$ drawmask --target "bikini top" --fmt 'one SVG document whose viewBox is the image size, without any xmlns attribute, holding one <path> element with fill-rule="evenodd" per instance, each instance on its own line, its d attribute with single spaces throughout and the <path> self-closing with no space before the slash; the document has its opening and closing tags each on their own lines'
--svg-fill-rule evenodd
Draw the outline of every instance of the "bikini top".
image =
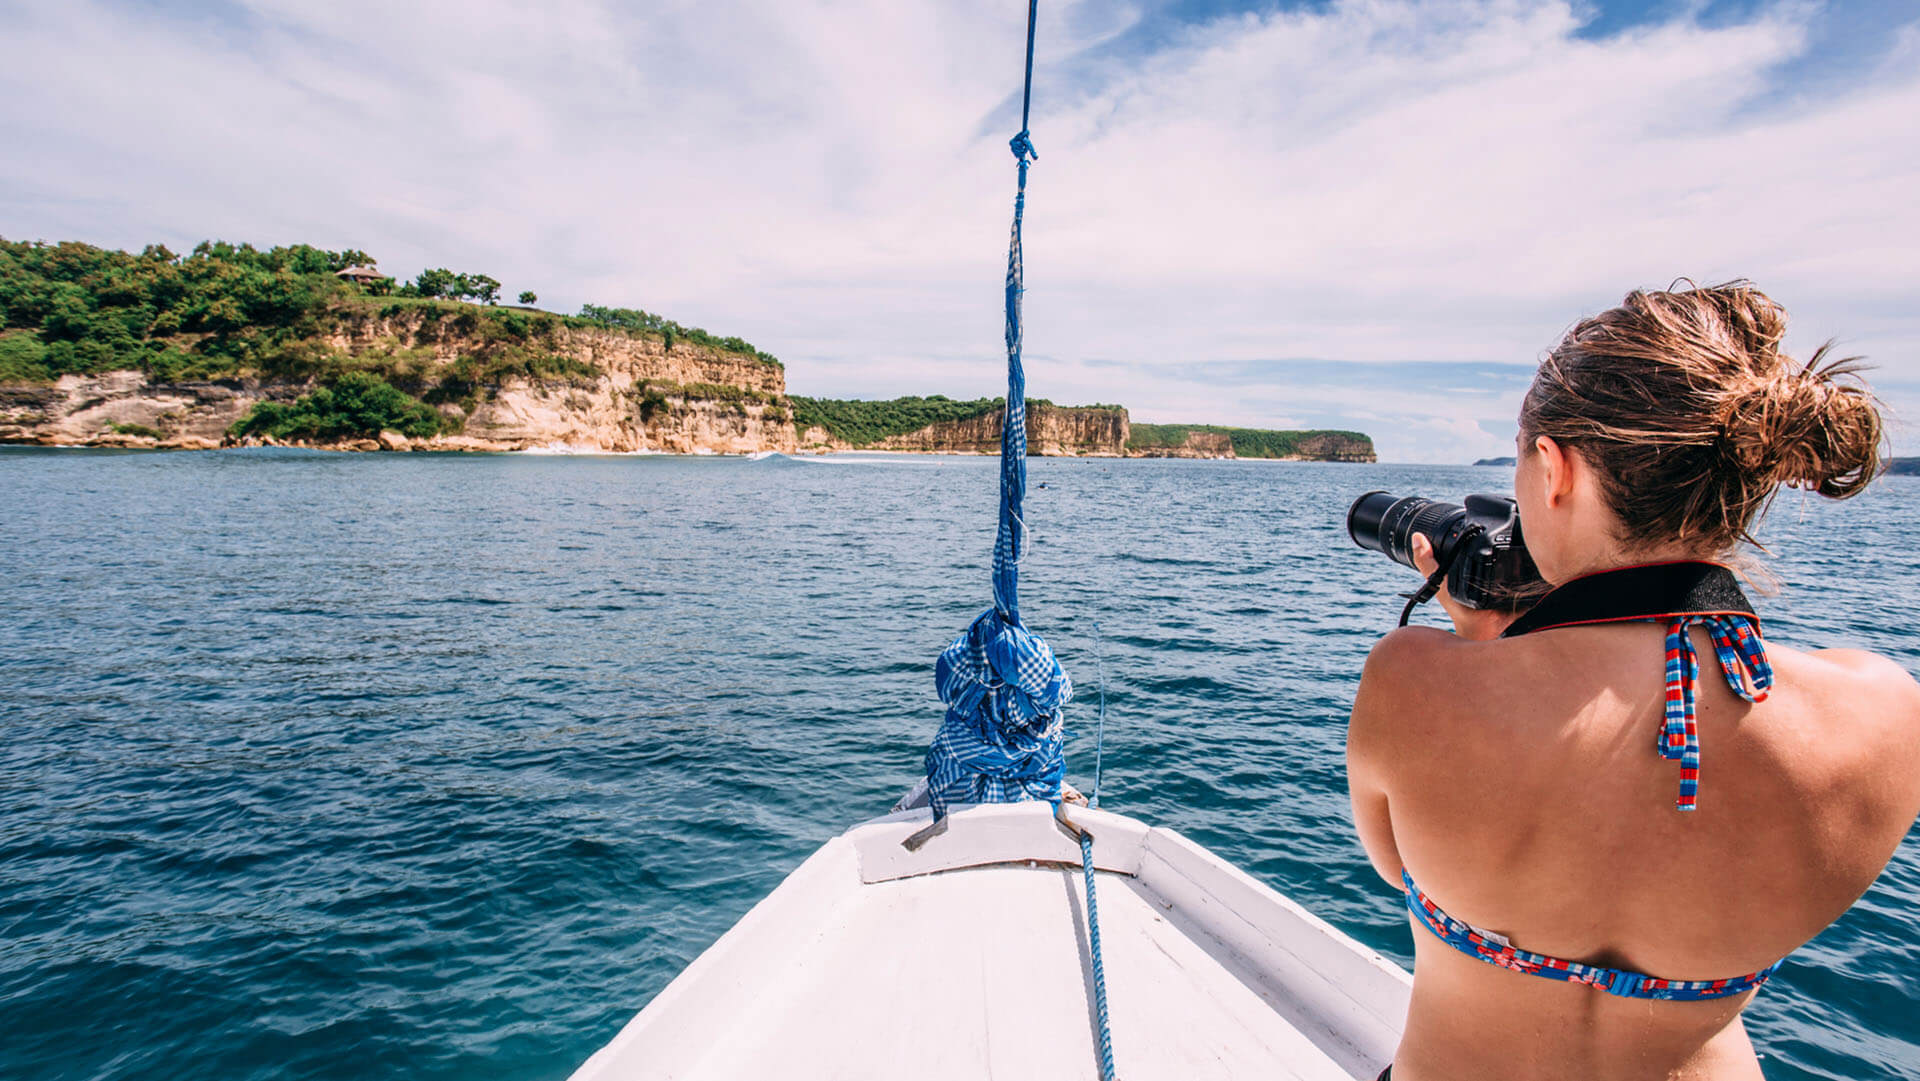
<svg viewBox="0 0 1920 1081">
<path fill-rule="evenodd" d="M 1764 701 L 1773 681 L 1756 615 L 1728 567 L 1703 562 L 1674 562 L 1606 571 L 1569 581 L 1551 591 L 1503 633 L 1506 638 L 1560 627 L 1649 620 L 1666 624 L 1664 721 L 1655 745 L 1662 757 L 1681 763 L 1677 811 L 1695 810 L 1701 766 L 1694 691 L 1700 672 L 1689 629 L 1697 624 L 1706 627 L 1730 689 L 1749 702 Z M 1518 972 L 1593 986 L 1622 997 L 1686 1000 L 1721 998 L 1745 993 L 1764 983 L 1785 960 L 1744 976 L 1708 981 L 1671 980 L 1566 960 L 1515 948 L 1502 936 L 1452 918 L 1421 891 L 1403 867 L 1407 906 L 1414 919 L 1446 944 L 1470 956 Z"/>
</svg>

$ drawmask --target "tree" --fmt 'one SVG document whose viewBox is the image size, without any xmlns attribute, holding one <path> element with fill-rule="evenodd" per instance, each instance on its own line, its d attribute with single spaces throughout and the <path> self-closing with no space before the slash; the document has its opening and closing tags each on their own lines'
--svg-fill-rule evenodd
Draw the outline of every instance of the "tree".
<svg viewBox="0 0 1920 1081">
<path fill-rule="evenodd" d="M 487 275 L 480 274 L 469 276 L 463 275 L 464 294 L 478 301 L 491 305 L 497 303 L 501 282 Z"/>
<path fill-rule="evenodd" d="M 522 305 L 532 305 L 536 303 L 538 299 L 534 291 L 522 291 L 518 296 L 518 303 Z"/>
<path fill-rule="evenodd" d="M 413 284 L 420 297 L 434 298 L 453 295 L 457 283 L 457 276 L 451 271 L 444 268 L 435 268 L 422 271 Z"/>
</svg>

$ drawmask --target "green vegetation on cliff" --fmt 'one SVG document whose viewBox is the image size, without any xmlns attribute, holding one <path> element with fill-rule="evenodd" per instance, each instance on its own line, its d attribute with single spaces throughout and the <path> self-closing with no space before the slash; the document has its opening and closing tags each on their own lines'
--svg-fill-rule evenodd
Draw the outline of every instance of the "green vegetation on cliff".
<svg viewBox="0 0 1920 1081">
<path fill-rule="evenodd" d="M 705 346 L 721 351 L 751 356 L 766 364 L 782 368 L 780 361 L 773 355 L 759 350 L 744 340 L 734 336 L 718 337 L 699 327 L 686 327 L 662 316 L 642 310 L 583 304 L 578 318 L 595 324 L 660 338 L 670 345 L 680 341 Z"/>
<path fill-rule="evenodd" d="M 857 447 L 873 445 L 891 437 L 908 434 L 938 423 L 969 420 L 1005 409 L 1005 397 L 958 400 L 936 395 L 925 397 L 905 397 L 888 400 L 842 400 L 789 396 L 795 428 L 802 434 L 811 427 L 821 427 L 833 437 Z M 1053 402 L 1043 399 L 1027 399 L 1029 412 L 1037 406 L 1053 408 Z M 1076 409 L 1119 411 L 1122 407 L 1116 405 L 1097 404 Z"/>
<path fill-rule="evenodd" d="M 810 427 L 822 427 L 835 438 L 856 446 L 871 445 L 892 436 L 901 435 L 941 422 L 971 419 L 1004 408 L 1005 398 L 954 400 L 938 394 L 930 397 L 904 397 L 891 400 L 842 400 L 789 396 L 795 428 L 803 434 Z"/>
<path fill-rule="evenodd" d="M 395 385 L 427 393 L 419 357 L 348 356 L 326 344 L 327 334 L 348 320 L 413 311 L 427 314 L 429 335 L 475 337 L 480 343 L 441 397 L 471 395 L 471 387 L 508 374 L 561 378 L 592 373 L 586 365 L 556 355 L 551 342 L 561 327 L 607 328 L 636 337 L 700 345 L 779 363 L 738 338 L 721 337 L 637 310 L 586 306 L 578 316 L 507 310 L 438 298 L 463 295 L 492 302 L 500 283 L 489 276 L 430 269 L 403 287 L 383 278 L 363 286 L 339 277 L 338 272 L 374 261 L 361 250 L 331 251 L 303 245 L 265 249 L 209 241 L 182 257 L 157 244 L 135 254 L 76 243 L 15 242 L 0 238 L 0 382 L 47 382 L 65 375 L 136 369 L 161 382 L 254 375 L 325 381 L 351 370 L 374 370 Z"/>
<path fill-rule="evenodd" d="M 355 290 L 334 273 L 368 257 L 358 251 L 330 252 L 304 245 L 267 250 L 208 241 L 183 258 L 160 246 L 149 246 L 137 255 L 71 242 L 50 245 L 0 240 L 0 313 L 10 343 L 0 353 L 0 379 L 36 381 L 120 369 L 140 370 L 159 380 L 215 377 L 259 367 L 280 355 L 290 344 L 319 334 L 318 315 L 328 303 Z"/>
<path fill-rule="evenodd" d="M 268 401 L 259 403 L 229 430 L 233 436 L 265 435 L 284 440 L 301 439 L 323 442 L 341 439 L 371 437 L 385 430 L 395 430 L 410 437 L 425 438 L 439 433 L 447 424 L 436 410 L 369 372 L 349 372 L 288 405 Z"/>
<path fill-rule="evenodd" d="M 1360 432 L 1333 430 L 1267 430 L 1207 425 L 1153 424 L 1134 422 L 1131 426 L 1127 449 L 1131 451 L 1178 448 L 1187 445 L 1190 433 L 1219 433 L 1228 436 L 1235 456 L 1242 458 L 1278 458 L 1319 456 L 1318 452 L 1308 446 L 1309 442 L 1333 440 L 1355 443 L 1372 452 L 1371 438 Z"/>
</svg>

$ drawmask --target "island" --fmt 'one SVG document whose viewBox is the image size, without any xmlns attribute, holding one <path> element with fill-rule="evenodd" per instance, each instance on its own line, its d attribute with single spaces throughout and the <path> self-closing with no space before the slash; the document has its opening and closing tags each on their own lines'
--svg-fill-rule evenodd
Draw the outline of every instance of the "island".
<svg viewBox="0 0 1920 1081">
<path fill-rule="evenodd" d="M 1498 467 L 1514 467 L 1517 463 L 1516 458 L 1509 456 L 1502 457 L 1492 457 L 1479 459 L 1474 462 L 1473 466 Z"/>
<path fill-rule="evenodd" d="M 1887 460 L 1883 472 L 1887 475 L 1913 475 L 1920 476 L 1920 457 L 1895 457 Z"/>
<path fill-rule="evenodd" d="M 910 397 L 877 402 L 789 396 L 781 361 L 740 338 L 714 334 L 641 309 L 587 304 L 572 316 L 540 310 L 534 292 L 520 292 L 517 305 L 501 304 L 499 279 L 434 267 L 403 283 L 383 274 L 366 252 L 205 242 L 183 256 L 155 244 L 136 254 L 74 243 L 0 242 L 0 443 L 202 449 L 226 446 L 288 445 L 347 450 L 506 451 L 551 448 L 609 452 L 733 453 L 858 450 L 997 454 L 1005 400 Z M 1375 461 L 1370 437 L 1348 431 L 1275 431 L 1195 425 L 1135 424 L 1120 405 L 1064 406 L 1029 400 L 1029 445 L 1031 454 Z"/>
</svg>

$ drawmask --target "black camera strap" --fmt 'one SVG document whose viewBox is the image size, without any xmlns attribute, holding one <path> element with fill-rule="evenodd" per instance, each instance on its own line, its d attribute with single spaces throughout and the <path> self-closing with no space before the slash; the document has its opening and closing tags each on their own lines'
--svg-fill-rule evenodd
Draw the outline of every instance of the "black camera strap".
<svg viewBox="0 0 1920 1081">
<path fill-rule="evenodd" d="M 1683 561 L 1613 569 L 1573 579 L 1552 590 L 1503 632 L 1502 637 L 1516 637 L 1530 632 L 1565 626 L 1654 619 L 1679 615 L 1741 615 L 1753 620 L 1758 630 L 1758 618 L 1732 571 L 1723 564 Z"/>
<path fill-rule="evenodd" d="M 1439 566 L 1417 592 L 1403 595 L 1407 600 L 1399 619 L 1399 626 L 1407 626 L 1414 608 L 1432 600 L 1453 569 L 1450 564 Z M 1473 541 L 1486 532 L 1483 526 L 1471 525 L 1461 536 L 1456 544 L 1456 562 L 1465 557 Z"/>
</svg>

